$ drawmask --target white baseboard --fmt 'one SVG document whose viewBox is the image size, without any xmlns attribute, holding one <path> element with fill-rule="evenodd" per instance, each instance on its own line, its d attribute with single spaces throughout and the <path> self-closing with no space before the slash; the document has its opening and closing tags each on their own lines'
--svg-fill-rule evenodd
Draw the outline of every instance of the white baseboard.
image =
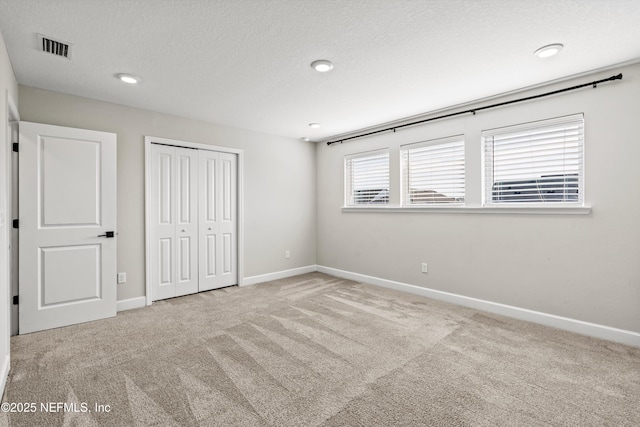
<svg viewBox="0 0 640 427">
<path fill-rule="evenodd" d="M 335 276 L 419 295 L 467 307 L 553 327 L 560 329 L 607 340 L 637 347 L 640 347 L 640 333 L 615 328 L 550 314 L 459 295 L 389 280 L 322 266 L 317 266 L 317 271 Z"/>
<path fill-rule="evenodd" d="M 8 353 L 3 359 L 0 368 L 0 400 L 2 400 L 6 385 L 10 368 L 10 357 Z"/>
<path fill-rule="evenodd" d="M 316 265 L 310 265 L 308 266 L 302 267 L 286 270 L 260 275 L 245 277 L 243 281 L 241 286 L 253 285 L 260 283 L 294 276 L 307 273 L 318 271 Z"/>
<path fill-rule="evenodd" d="M 138 308 L 145 307 L 146 305 L 146 297 L 135 297 L 129 299 L 117 301 L 117 312 Z"/>
</svg>

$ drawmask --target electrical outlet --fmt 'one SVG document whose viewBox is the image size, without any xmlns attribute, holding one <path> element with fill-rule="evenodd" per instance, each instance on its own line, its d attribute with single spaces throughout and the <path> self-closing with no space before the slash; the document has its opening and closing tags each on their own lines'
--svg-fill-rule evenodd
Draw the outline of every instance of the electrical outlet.
<svg viewBox="0 0 640 427">
<path fill-rule="evenodd" d="M 421 269 L 422 273 L 427 274 L 428 272 L 428 267 L 427 263 L 422 263 L 421 265 Z"/>
<path fill-rule="evenodd" d="M 122 272 L 117 274 L 117 282 L 118 284 L 122 284 L 126 283 L 126 273 L 124 272 Z"/>
<path fill-rule="evenodd" d="M 287 250 L 285 252 L 285 259 L 289 259 L 290 257 L 290 252 L 291 251 Z"/>
</svg>

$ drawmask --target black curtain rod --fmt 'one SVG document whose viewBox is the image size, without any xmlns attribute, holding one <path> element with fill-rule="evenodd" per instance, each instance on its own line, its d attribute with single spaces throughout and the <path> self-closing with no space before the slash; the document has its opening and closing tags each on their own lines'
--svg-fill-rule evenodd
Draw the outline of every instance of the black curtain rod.
<svg viewBox="0 0 640 427">
<path fill-rule="evenodd" d="M 549 92 L 541 94 L 504 102 L 467 110 L 448 114 L 430 118 L 400 125 L 386 128 L 358 135 L 331 141 L 327 142 L 327 145 L 329 145 L 380 133 L 393 130 L 394 132 L 398 129 L 419 124 L 469 113 L 476 114 L 476 112 L 488 109 L 525 101 L 540 98 L 565 92 L 582 88 L 588 86 L 592 86 L 596 88 L 598 84 L 609 81 L 620 80 L 622 79 L 622 73 L 611 77 L 570 87 Z"/>
</svg>

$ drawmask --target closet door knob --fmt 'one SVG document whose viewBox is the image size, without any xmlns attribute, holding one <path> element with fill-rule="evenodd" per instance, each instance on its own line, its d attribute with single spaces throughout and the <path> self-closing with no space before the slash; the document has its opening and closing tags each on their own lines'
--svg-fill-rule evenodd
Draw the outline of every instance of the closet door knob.
<svg viewBox="0 0 640 427">
<path fill-rule="evenodd" d="M 186 232 L 186 229 L 182 229 L 181 232 Z"/>
</svg>

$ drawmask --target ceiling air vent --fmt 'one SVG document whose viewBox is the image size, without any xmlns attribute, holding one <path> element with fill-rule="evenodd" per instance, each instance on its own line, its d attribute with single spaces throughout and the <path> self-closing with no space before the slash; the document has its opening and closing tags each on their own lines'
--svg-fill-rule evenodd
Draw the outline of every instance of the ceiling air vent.
<svg viewBox="0 0 640 427">
<path fill-rule="evenodd" d="M 71 55 L 71 44 L 45 36 L 41 34 L 37 34 L 38 42 L 38 49 L 45 52 L 58 56 L 70 59 Z"/>
</svg>

